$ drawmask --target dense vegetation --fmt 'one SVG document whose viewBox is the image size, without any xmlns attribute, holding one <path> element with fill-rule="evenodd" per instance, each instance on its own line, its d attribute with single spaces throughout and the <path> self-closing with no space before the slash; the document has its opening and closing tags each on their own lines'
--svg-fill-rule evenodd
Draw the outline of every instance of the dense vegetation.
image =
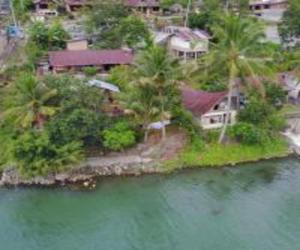
<svg viewBox="0 0 300 250">
<path fill-rule="evenodd" d="M 87 82 L 92 77 L 97 77 L 97 69 L 93 67 L 84 68 L 85 77 L 77 78 L 71 74 L 36 76 L 35 69 L 37 60 L 49 50 L 64 49 L 69 35 L 64 29 L 62 22 L 55 20 L 50 25 L 39 22 L 29 23 L 28 36 L 25 48 L 26 63 L 19 66 L 6 67 L 6 71 L 2 72 L 1 77 L 8 80 L 7 86 L 0 89 L 0 140 L 0 166 L 16 166 L 22 175 L 30 177 L 58 172 L 75 165 L 90 155 L 101 155 L 113 151 L 123 151 L 140 142 L 147 142 L 151 131 L 149 125 L 154 122 L 171 120 L 175 126 L 186 131 L 190 139 L 186 149 L 175 162 L 185 165 L 218 165 L 282 154 L 286 148 L 284 143 L 277 137 L 286 124 L 280 112 L 286 100 L 286 94 L 280 85 L 276 84 L 276 74 L 283 70 L 296 71 L 299 67 L 299 51 L 296 46 L 288 49 L 264 42 L 263 24 L 247 14 L 248 1 L 204 1 L 200 7 L 192 5 L 188 23 L 190 27 L 204 29 L 211 34 L 210 52 L 195 62 L 182 64 L 171 56 L 165 48 L 152 43 L 151 33 L 146 21 L 139 15 L 127 8 L 118 0 L 94 1 L 94 7 L 85 10 L 85 26 L 91 36 L 94 48 L 118 48 L 126 46 L 135 50 L 137 54 L 133 65 L 116 67 L 112 69 L 107 80 L 120 88 L 120 93 L 108 93 L 96 87 L 89 86 Z M 192 115 L 182 106 L 180 88 L 185 85 L 208 91 L 228 90 L 230 98 L 238 81 L 247 101 L 245 106 L 239 113 L 237 123 L 229 128 L 227 119 L 222 131 L 205 132 L 194 121 Z M 291 1 L 291 6 L 285 14 L 282 26 L 282 38 L 299 37 L 298 30 L 300 26 L 294 18 L 298 9 L 298 1 Z M 177 2 L 187 7 L 188 1 L 162 1 L 165 9 Z M 30 9 L 31 5 L 26 1 L 25 7 L 15 3 L 17 11 Z M 161 137 L 164 141 L 167 136 L 167 127 L 161 126 Z M 121 111 L 117 116 L 109 109 L 113 106 Z M 231 106 L 229 97 L 227 107 Z"/>
</svg>

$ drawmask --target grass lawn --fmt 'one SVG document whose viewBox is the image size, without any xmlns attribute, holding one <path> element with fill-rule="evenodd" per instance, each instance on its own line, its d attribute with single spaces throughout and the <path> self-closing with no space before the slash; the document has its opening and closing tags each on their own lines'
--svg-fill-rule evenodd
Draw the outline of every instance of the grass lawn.
<svg viewBox="0 0 300 250">
<path fill-rule="evenodd" d="M 277 157 L 283 157 L 289 154 L 287 142 L 283 138 L 279 138 L 266 145 L 248 145 L 234 144 L 222 145 L 215 143 L 210 144 L 206 145 L 203 149 L 196 149 L 192 145 L 188 145 L 181 153 L 176 159 L 169 161 L 164 165 L 166 171 L 170 171 L 186 167 L 218 167 L 228 165 L 234 165 L 238 163 L 246 162 L 255 161 Z"/>
</svg>

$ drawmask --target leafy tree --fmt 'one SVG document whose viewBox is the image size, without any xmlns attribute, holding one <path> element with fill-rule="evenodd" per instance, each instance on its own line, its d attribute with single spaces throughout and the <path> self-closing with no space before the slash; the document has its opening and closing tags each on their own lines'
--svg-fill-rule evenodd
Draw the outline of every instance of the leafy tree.
<svg viewBox="0 0 300 250">
<path fill-rule="evenodd" d="M 110 0 L 96 1 L 93 2 L 93 8 L 90 9 L 87 15 L 86 27 L 88 32 L 93 35 L 95 39 L 98 43 L 98 47 L 113 48 L 117 48 L 121 46 L 122 41 L 118 33 L 118 29 L 121 22 L 123 18 L 127 17 L 129 14 L 129 9 L 125 8 L 121 0 Z"/>
<path fill-rule="evenodd" d="M 85 67 L 83 70 L 86 76 L 95 76 L 97 74 L 98 70 L 96 67 L 89 66 L 91 67 Z"/>
<path fill-rule="evenodd" d="M 179 71 L 179 66 L 176 60 L 172 59 L 164 48 L 157 46 L 152 46 L 140 54 L 137 58 L 134 64 L 135 68 L 134 73 L 134 79 L 132 91 L 125 92 L 125 107 L 131 111 L 138 122 L 142 125 L 145 132 L 145 140 L 147 140 L 148 128 L 149 124 L 155 120 L 164 121 L 172 116 L 172 108 L 176 105 L 180 105 L 180 95 L 178 89 L 178 81 L 180 78 Z M 164 139 L 166 134 L 165 125 L 162 128 L 162 139 Z"/>
<path fill-rule="evenodd" d="M 13 161 L 17 166 L 20 173 L 26 177 L 44 176 L 51 172 L 54 173 L 65 169 L 68 165 L 77 163 L 81 160 L 83 156 L 80 143 L 73 142 L 62 146 L 58 146 L 49 140 L 47 133 L 42 133 L 31 131 L 29 131 L 20 136 L 15 142 L 15 144 L 12 150 Z"/>
<path fill-rule="evenodd" d="M 202 5 L 201 8 L 200 12 L 192 12 L 189 16 L 188 23 L 189 27 L 193 28 L 197 28 L 205 30 L 210 31 L 212 26 L 220 21 L 220 17 L 222 16 L 223 9 L 221 8 L 221 4 L 219 0 L 205 0 Z"/>
<path fill-rule="evenodd" d="M 122 37 L 123 43 L 127 45 L 132 48 L 138 46 L 142 46 L 146 43 L 149 43 L 150 37 L 150 33 L 146 25 L 139 17 L 132 15 L 125 18 L 120 22 L 119 31 L 119 35 Z"/>
<path fill-rule="evenodd" d="M 7 101 L 8 105 L 7 109 L 3 112 L 3 116 L 9 121 L 12 121 L 17 127 L 22 128 L 31 128 L 33 127 L 41 129 L 43 128 L 47 118 L 52 116 L 58 111 L 57 107 L 49 104 L 51 99 L 57 95 L 57 90 L 49 88 L 44 84 L 40 82 L 31 75 L 29 74 L 24 74 L 19 77 L 13 90 L 11 94 L 7 96 Z"/>
<path fill-rule="evenodd" d="M 163 8 L 167 9 L 171 7 L 172 5 L 176 4 L 180 4 L 184 7 L 186 7 L 188 4 L 189 0 L 161 0 L 160 3 L 160 4 L 162 7 Z"/>
<path fill-rule="evenodd" d="M 66 40 L 69 39 L 69 35 L 64 29 L 61 23 L 56 21 L 57 22 L 53 22 L 51 26 L 49 27 L 48 32 L 48 42 L 50 49 L 55 50 L 60 49 L 64 49 L 66 45 Z"/>
<path fill-rule="evenodd" d="M 46 26 L 47 25 L 42 22 L 37 21 L 33 23 L 29 30 L 29 41 L 34 43 L 42 50 L 47 50 L 51 49 L 54 50 L 61 49 L 65 48 L 66 42 L 66 41 L 69 37 L 68 33 L 64 30 L 63 26 L 58 22 L 54 22 L 50 27 Z"/>
<path fill-rule="evenodd" d="M 283 16 L 282 21 L 279 27 L 280 36 L 284 42 L 292 42 L 295 38 L 299 38 L 300 36 L 300 17 L 299 19 L 300 13 L 300 4 L 299 0 L 289 0 L 289 4 L 288 9 L 284 12 Z"/>
<path fill-rule="evenodd" d="M 103 98 L 103 91 L 97 88 L 89 86 L 86 82 L 75 78 L 69 75 L 48 75 L 43 79 L 43 83 L 49 88 L 57 90 L 57 95 L 51 100 L 53 105 L 59 106 L 61 112 L 66 112 L 70 110 L 78 109 L 83 108 L 94 112 L 98 112 L 102 104 Z"/>
<path fill-rule="evenodd" d="M 266 143 L 267 140 L 268 142 L 268 137 L 266 133 L 263 129 L 259 128 L 251 123 L 239 122 L 232 127 L 230 131 L 233 137 L 234 137 L 240 142 L 244 144 L 262 144 Z"/>
<path fill-rule="evenodd" d="M 274 107 L 278 109 L 280 109 L 283 105 L 285 103 L 287 94 L 286 92 L 281 85 L 273 83 L 265 83 L 266 99 L 267 102 Z"/>
<path fill-rule="evenodd" d="M 265 100 L 261 98 L 257 98 L 257 95 L 253 95 L 255 96 L 250 96 L 250 99 L 245 108 L 245 109 L 241 110 L 238 116 L 238 121 L 248 123 L 261 128 L 269 132 L 273 132 L 271 131 L 278 132 L 284 127 L 285 123 L 284 119 L 277 113 L 275 107 L 273 106 Z"/>
<path fill-rule="evenodd" d="M 51 140 L 56 142 L 56 144 L 63 145 L 70 143 L 74 141 L 78 141 L 82 142 L 86 146 L 95 145 L 99 146 L 101 143 L 100 137 L 103 129 L 107 127 L 109 123 L 109 121 L 105 116 L 89 110 L 82 108 L 76 108 L 78 109 L 71 110 L 67 112 L 64 112 L 54 117 L 47 125 L 47 129 L 49 133 Z"/>
<path fill-rule="evenodd" d="M 29 10 L 34 8 L 34 5 L 33 0 L 12 0 L 12 4 L 14 8 L 15 14 L 19 21 L 25 21 L 30 17 L 29 14 Z"/>
<path fill-rule="evenodd" d="M 264 58 L 269 57 L 266 53 L 269 49 L 261 42 L 264 37 L 264 33 L 260 23 L 254 21 L 253 19 L 245 18 L 232 14 L 228 14 L 223 17 L 222 22 L 212 27 L 213 34 L 218 42 L 212 45 L 212 49 L 210 53 L 202 58 L 200 62 L 200 71 L 207 75 L 210 72 L 220 71 L 228 83 L 228 91 L 229 89 L 225 121 L 220 135 L 219 142 L 223 142 L 229 121 L 232 93 L 237 77 L 250 77 L 258 80 L 255 80 L 255 85 L 261 89 L 263 88 L 257 76 L 263 75 L 271 73 L 269 68 L 265 66 L 265 62 Z"/>
<path fill-rule="evenodd" d="M 30 25 L 29 34 L 29 40 L 36 44 L 39 48 L 43 49 L 47 49 L 49 37 L 48 34 L 48 29 L 46 25 L 42 22 L 34 22 L 31 27 Z"/>
<path fill-rule="evenodd" d="M 107 148 L 111 150 L 118 151 L 123 150 L 128 147 L 134 144 L 136 140 L 134 131 L 130 129 L 129 124 L 125 121 L 121 121 L 116 123 L 110 128 L 103 130 L 104 146 Z"/>
</svg>

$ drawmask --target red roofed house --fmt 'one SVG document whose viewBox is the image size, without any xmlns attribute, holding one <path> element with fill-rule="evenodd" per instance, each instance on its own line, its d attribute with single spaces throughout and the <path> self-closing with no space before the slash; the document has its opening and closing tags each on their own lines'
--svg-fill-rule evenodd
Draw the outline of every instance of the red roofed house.
<svg viewBox="0 0 300 250">
<path fill-rule="evenodd" d="M 97 67 L 99 70 L 99 72 L 107 72 L 113 67 L 117 65 L 127 65 L 132 63 L 134 55 L 131 51 L 119 49 L 114 50 L 69 50 L 49 52 L 49 66 L 52 71 L 56 73 L 70 71 L 80 71 L 86 67 Z"/>
<path fill-rule="evenodd" d="M 88 2 L 90 1 L 86 0 L 65 0 L 65 2 L 66 10 L 70 12 L 75 11 L 85 6 L 88 6 Z"/>
<path fill-rule="evenodd" d="M 70 11 L 74 11 L 84 6 L 88 5 L 89 0 L 63 0 L 65 1 L 61 2 L 65 7 L 67 11 L 72 12 Z M 36 10 L 36 11 L 45 10 L 49 9 L 52 6 L 56 6 L 59 1 L 56 2 L 55 0 L 34 0 L 33 3 L 35 4 Z"/>
<path fill-rule="evenodd" d="M 157 12 L 160 11 L 160 4 L 159 0 L 125 0 L 125 5 L 128 7 L 136 9 L 138 11 L 140 11 L 149 14 L 153 12 Z"/>
<path fill-rule="evenodd" d="M 250 10 L 257 12 L 265 10 L 273 9 L 286 9 L 288 6 L 288 0 L 250 0 L 249 5 Z"/>
<path fill-rule="evenodd" d="M 182 95 L 183 103 L 187 110 L 193 113 L 194 116 L 199 123 L 203 129 L 214 129 L 221 128 L 224 124 L 226 115 L 227 99 L 227 91 L 218 92 L 214 92 L 200 91 L 186 88 L 182 90 Z M 236 93 L 232 98 L 232 104 L 230 112 L 230 124 L 234 124 L 236 121 L 237 110 L 239 106 L 239 99 Z"/>
</svg>

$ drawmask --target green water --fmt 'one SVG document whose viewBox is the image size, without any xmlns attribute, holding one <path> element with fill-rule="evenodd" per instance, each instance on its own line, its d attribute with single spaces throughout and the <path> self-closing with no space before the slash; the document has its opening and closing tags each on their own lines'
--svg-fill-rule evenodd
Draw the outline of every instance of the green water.
<svg viewBox="0 0 300 250">
<path fill-rule="evenodd" d="M 167 176 L 126 177 L 101 180 L 96 191 L 90 192 L 73 191 L 68 189 L 26 189 L 0 190 L 0 250 L 75 250 L 79 249 L 122 250 L 248 250 L 300 250 L 300 160 L 288 159 L 219 170 L 190 170 Z"/>
</svg>

